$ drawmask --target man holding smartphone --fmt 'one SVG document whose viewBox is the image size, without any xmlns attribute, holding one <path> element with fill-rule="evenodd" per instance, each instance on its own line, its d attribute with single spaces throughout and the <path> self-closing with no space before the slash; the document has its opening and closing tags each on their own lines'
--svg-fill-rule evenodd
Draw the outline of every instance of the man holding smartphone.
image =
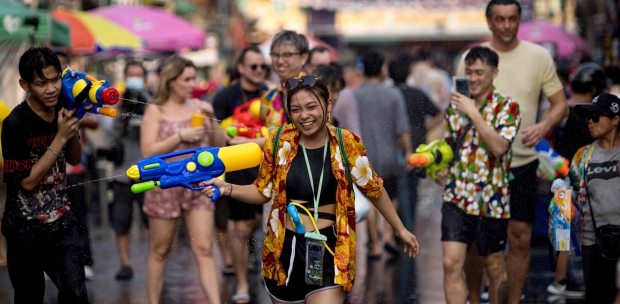
<svg viewBox="0 0 620 304">
<path fill-rule="evenodd" d="M 462 275 L 468 249 L 475 250 L 484 259 L 484 263 L 489 279 L 489 298 L 491 303 L 497 303 L 499 286 L 504 277 L 504 251 L 506 243 L 506 232 L 510 216 L 508 178 L 512 153 L 511 146 L 519 129 L 521 120 L 517 102 L 495 91 L 493 87 L 493 81 L 498 75 L 498 54 L 486 47 L 474 47 L 465 57 L 466 73 L 469 80 L 469 89 L 471 97 L 454 92 L 451 97 L 451 103 L 444 113 L 445 141 L 453 147 L 455 160 L 449 168 L 437 174 L 436 182 L 445 186 L 442 210 L 442 238 L 444 273 L 444 289 L 447 303 L 466 303 L 468 294 L 467 285 Z"/>
<path fill-rule="evenodd" d="M 509 303 L 515 304 L 521 302 L 521 297 L 529 269 L 532 226 L 535 215 L 538 158 L 533 147 L 556 125 L 569 113 L 562 85 L 557 76 L 552 56 L 543 47 L 517 38 L 521 17 L 521 6 L 517 0 L 491 0 L 487 6 L 486 14 L 488 26 L 492 32 L 492 41 L 482 44 L 497 52 L 500 59 L 499 74 L 493 83 L 498 91 L 514 98 L 520 103 L 522 124 L 513 147 L 514 155 L 511 166 L 514 177 L 509 186 L 511 192 L 510 205 L 511 216 L 508 227 L 509 250 L 506 261 L 509 286 Z M 482 273 L 481 269 L 466 269 L 466 274 L 472 294 L 479 294 Z M 548 98 L 551 108 L 548 115 L 540 121 L 536 122 L 539 106 L 539 99 L 541 91 Z M 465 63 L 461 61 L 457 75 L 465 75 Z M 472 300 L 476 300 L 478 296 L 471 296 Z"/>
</svg>

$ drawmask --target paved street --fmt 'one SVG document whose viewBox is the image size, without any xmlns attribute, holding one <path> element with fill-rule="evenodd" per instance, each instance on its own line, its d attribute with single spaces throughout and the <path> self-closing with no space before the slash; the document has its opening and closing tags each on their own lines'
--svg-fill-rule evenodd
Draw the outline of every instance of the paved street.
<svg viewBox="0 0 620 304">
<path fill-rule="evenodd" d="M 365 258 L 365 244 L 367 239 L 364 222 L 358 226 L 359 235 L 358 272 L 354 291 L 348 295 L 348 303 L 424 303 L 432 304 L 445 302 L 443 294 L 443 273 L 441 261 L 440 227 L 441 213 L 437 187 L 424 181 L 420 189 L 420 200 L 418 208 L 415 233 L 422 247 L 421 255 L 415 260 L 402 257 L 398 260 L 388 261 L 386 253 L 380 261 L 367 262 Z M 147 303 L 145 285 L 146 263 L 148 252 L 146 233 L 133 225 L 131 253 L 134 272 L 134 280 L 121 282 L 115 280 L 114 276 L 120 265 L 118 256 L 111 231 L 95 227 L 91 232 L 95 264 L 95 278 L 87 283 L 91 303 Z M 175 241 L 167 269 L 163 295 L 164 303 L 207 303 L 198 282 L 198 278 L 194 260 L 183 229 L 179 229 L 179 234 Z M 582 303 L 582 301 L 560 299 L 549 301 L 545 288 L 553 278 L 553 273 L 549 271 L 547 247 L 543 242 L 536 242 L 532 258 L 532 267 L 526 288 L 526 297 L 522 303 Z M 271 303 L 264 289 L 259 271 L 251 274 L 251 295 L 254 303 Z M 12 303 L 12 290 L 6 268 L 1 268 L 0 273 L 0 303 Z M 224 302 L 231 303 L 230 298 L 234 290 L 234 277 L 219 277 Z M 46 282 L 46 303 L 56 303 L 56 289 L 51 282 Z M 219 268 L 222 264 L 221 253 L 216 248 L 215 257 Z M 261 235 L 257 233 L 255 238 L 260 239 Z M 256 247 L 260 246 L 260 241 L 256 241 Z M 260 256 L 253 256 L 257 261 Z"/>
</svg>

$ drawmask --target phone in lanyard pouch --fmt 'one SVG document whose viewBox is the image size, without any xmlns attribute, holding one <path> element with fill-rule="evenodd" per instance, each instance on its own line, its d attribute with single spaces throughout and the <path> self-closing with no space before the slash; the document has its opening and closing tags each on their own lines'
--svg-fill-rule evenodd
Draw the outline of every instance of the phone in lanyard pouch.
<svg viewBox="0 0 620 304">
<path fill-rule="evenodd" d="M 317 240 L 306 238 L 306 269 L 305 280 L 306 284 L 311 285 L 322 285 L 323 281 L 323 257 L 325 248 L 322 242 Z"/>
</svg>

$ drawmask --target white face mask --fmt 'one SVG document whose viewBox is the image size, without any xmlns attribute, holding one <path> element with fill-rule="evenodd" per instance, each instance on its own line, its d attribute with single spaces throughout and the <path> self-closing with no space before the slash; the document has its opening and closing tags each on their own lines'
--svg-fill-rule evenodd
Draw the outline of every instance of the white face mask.
<svg viewBox="0 0 620 304">
<path fill-rule="evenodd" d="M 126 88 L 129 89 L 138 91 L 142 91 L 144 88 L 144 81 L 142 78 L 138 77 L 130 77 L 126 79 L 125 84 Z"/>
</svg>

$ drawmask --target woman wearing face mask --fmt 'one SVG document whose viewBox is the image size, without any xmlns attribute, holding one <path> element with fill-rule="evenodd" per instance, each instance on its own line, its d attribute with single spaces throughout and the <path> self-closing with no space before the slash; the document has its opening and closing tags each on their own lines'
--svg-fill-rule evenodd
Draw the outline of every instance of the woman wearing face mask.
<svg viewBox="0 0 620 304">
<path fill-rule="evenodd" d="M 386 219 L 405 245 L 405 250 L 412 258 L 418 254 L 419 248 L 416 238 L 406 230 L 397 215 L 382 185 L 383 181 L 372 169 L 367 159 L 365 149 L 359 137 L 347 130 L 343 130 L 339 141 L 338 129 L 326 122 L 333 102 L 324 83 L 313 76 L 305 76 L 299 79 L 288 80 L 285 85 L 287 92 L 285 109 L 293 122 L 269 133 L 263 149 L 263 160 L 257 180 L 251 185 L 244 186 L 234 185 L 213 179 L 204 184 L 213 185 L 202 190 L 210 198 L 216 186 L 222 194 L 253 204 L 264 204 L 271 200 L 273 204 L 269 217 L 267 231 L 263 248 L 263 273 L 265 284 L 273 303 L 343 303 L 346 292 L 353 289 L 355 269 L 355 212 L 354 197 L 351 182 L 354 182 Z M 302 221 L 295 226 L 292 218 L 296 212 Z M 344 147 L 346 158 L 340 151 L 340 142 Z M 310 233 L 297 233 L 301 228 Z"/>
<path fill-rule="evenodd" d="M 620 157 L 620 99 L 612 94 L 602 93 L 589 104 L 580 104 L 575 107 L 575 112 L 586 119 L 590 133 L 596 140 L 592 144 L 584 146 L 576 152 L 571 164 L 571 180 L 574 189 L 578 190 L 577 201 L 582 211 L 581 239 L 580 243 L 583 261 L 584 281 L 586 289 L 586 303 L 612 303 L 616 292 L 615 288 L 617 255 L 607 250 L 613 247 L 604 245 L 608 239 L 606 231 L 613 225 L 620 225 L 620 177 L 618 169 L 618 161 Z"/>
<path fill-rule="evenodd" d="M 213 258 L 211 246 L 214 223 L 213 213 L 214 205 L 211 200 L 197 192 L 180 187 L 165 190 L 157 188 L 145 194 L 144 212 L 149 216 L 150 251 L 147 268 L 147 292 L 150 303 L 159 303 L 163 285 L 165 268 L 171 248 L 178 217 L 183 216 L 191 242 L 191 247 L 197 262 L 201 286 L 209 303 L 221 303 L 217 279 L 218 275 Z M 174 56 L 166 61 L 159 80 L 158 89 L 145 111 L 141 126 L 141 148 L 143 157 L 147 157 L 200 146 L 225 146 L 225 135 L 213 117 L 213 109 L 210 104 L 189 99 L 195 85 L 196 68 L 189 60 Z M 190 128 L 191 114 L 201 111 L 207 118 L 203 126 Z"/>
</svg>

